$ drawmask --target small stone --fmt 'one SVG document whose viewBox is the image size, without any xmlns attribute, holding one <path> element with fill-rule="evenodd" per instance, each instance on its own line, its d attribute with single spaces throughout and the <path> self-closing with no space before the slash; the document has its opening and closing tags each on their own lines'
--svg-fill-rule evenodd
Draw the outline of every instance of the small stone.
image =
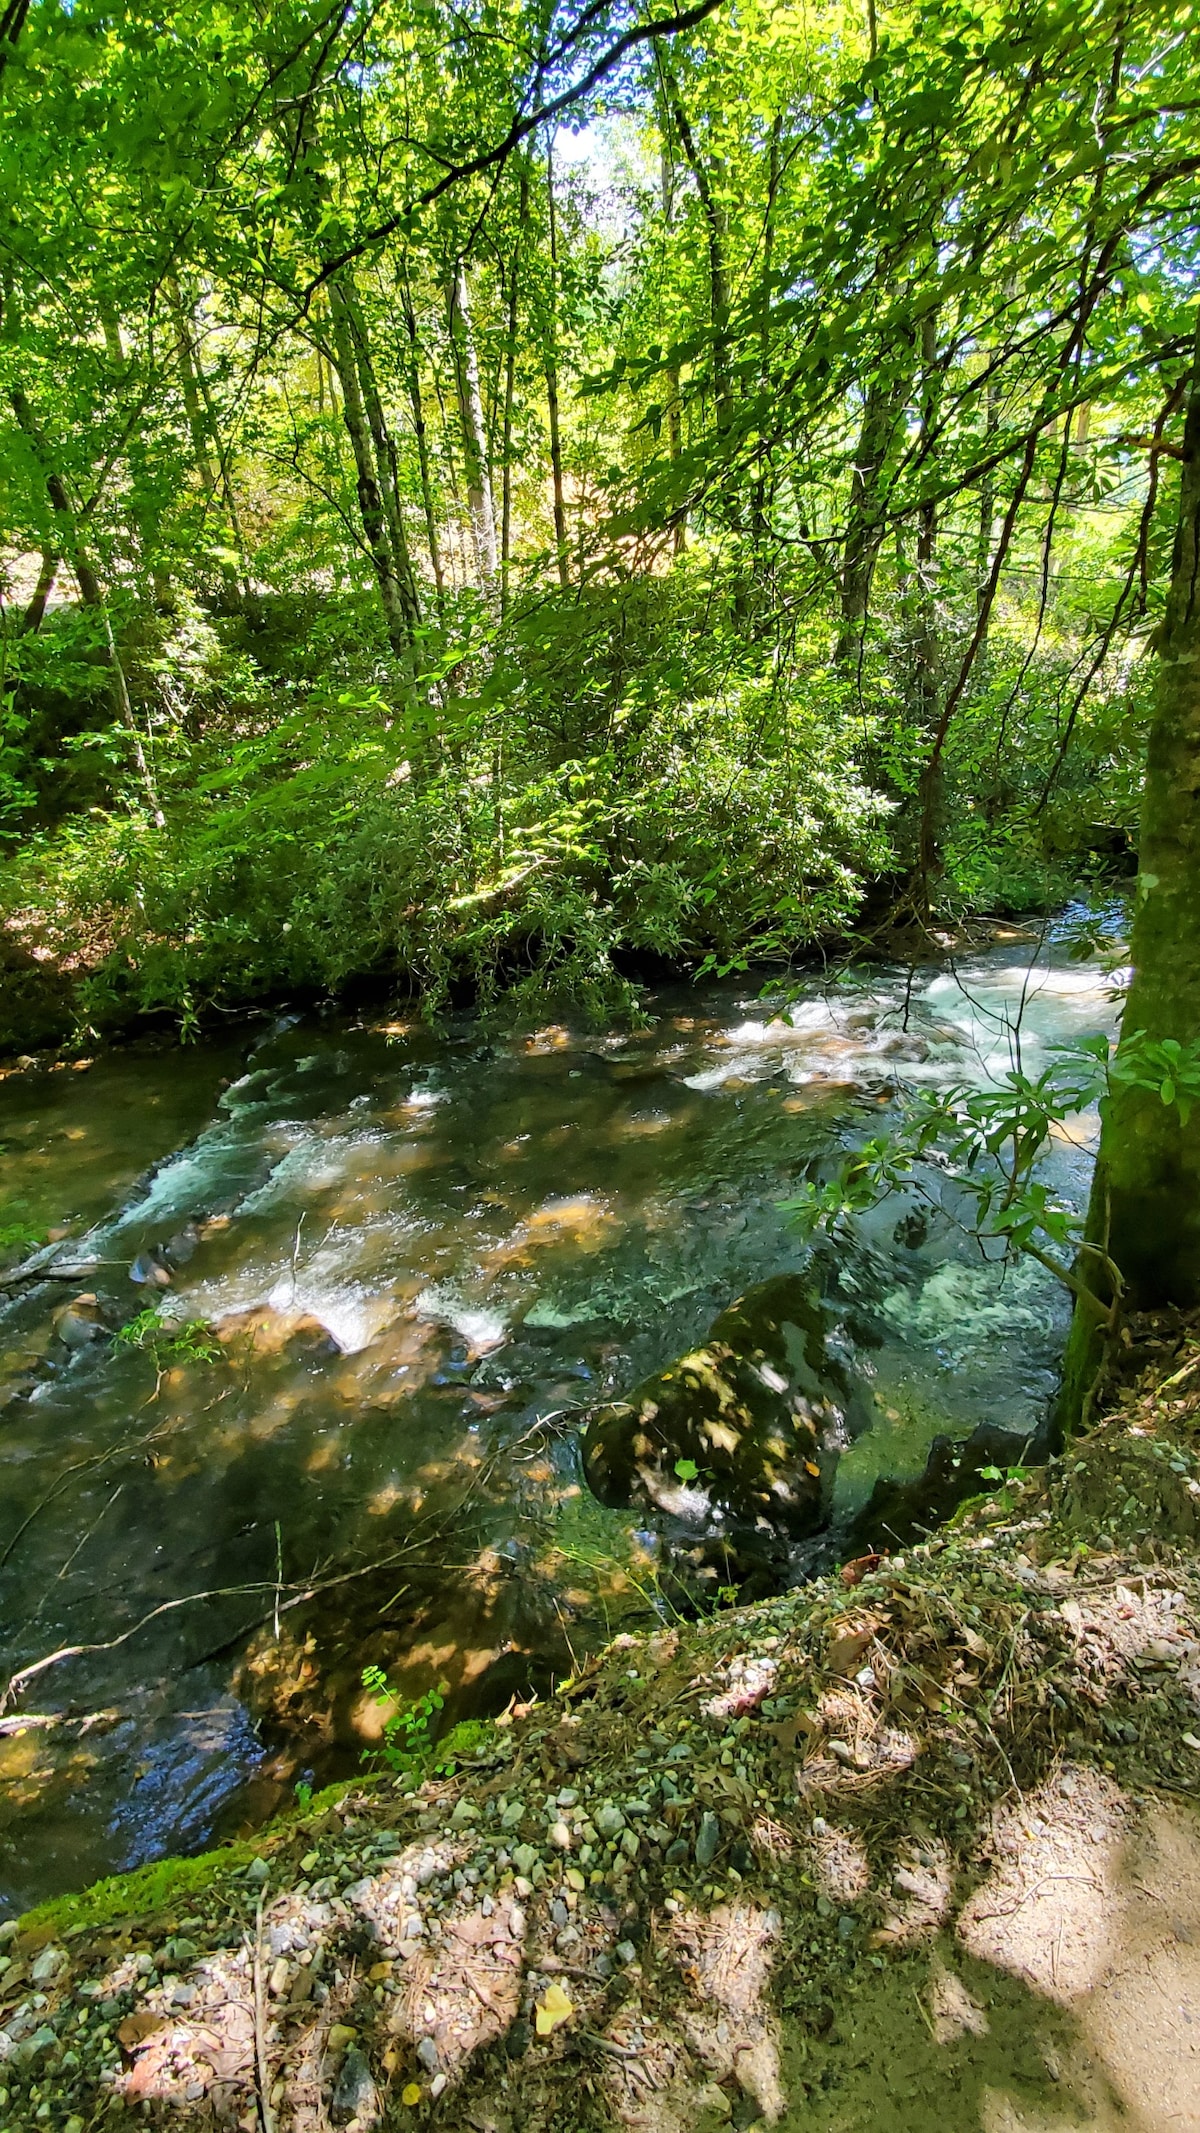
<svg viewBox="0 0 1200 2133">
<path fill-rule="evenodd" d="M 621 1809 L 609 1801 L 597 1810 L 594 1818 L 595 1826 L 600 1835 L 609 1839 L 618 1837 L 626 1827 L 625 1816 Z"/>
<path fill-rule="evenodd" d="M 65 1949 L 52 1944 L 44 1948 L 35 1959 L 30 1969 L 30 1978 L 34 1983 L 41 1985 L 55 1980 L 67 1965 L 68 1959 Z"/>
<path fill-rule="evenodd" d="M 85 2121 L 77 2115 L 73 2115 L 64 2123 L 63 2133 L 85 2133 Z"/>
<path fill-rule="evenodd" d="M 577 1804 L 578 1794 L 574 1789 L 566 1788 L 560 1790 L 557 1796 L 557 1803 L 559 1807 L 568 1808 Z"/>
<path fill-rule="evenodd" d="M 300 1862 L 301 1870 L 304 1874 L 311 1874 L 319 1862 L 319 1853 L 310 1849 L 302 1858 Z"/>
<path fill-rule="evenodd" d="M 437 2044 L 433 2037 L 428 2035 L 421 2038 L 417 2046 L 417 2057 L 422 2066 L 429 2072 L 437 2071 L 439 2064 L 439 2056 Z"/>
<path fill-rule="evenodd" d="M 250 1864 L 246 1870 L 246 1880 L 261 1884 L 267 1880 L 270 1870 L 268 1862 L 259 1855 Z"/>
<path fill-rule="evenodd" d="M 437 2100 L 448 2085 L 448 2076 L 444 2073 L 438 2073 L 430 2084 L 430 2095 L 432 2100 Z"/>
<path fill-rule="evenodd" d="M 587 1884 L 585 1876 L 577 1867 L 567 1869 L 565 1877 L 568 1886 L 578 1893 L 584 1893 Z"/>
<path fill-rule="evenodd" d="M 636 1833 L 631 1829 L 626 1829 L 622 1834 L 619 1841 L 622 1853 L 631 1861 L 636 1861 L 639 1851 L 639 1839 Z"/>
<path fill-rule="evenodd" d="M 560 1899 L 555 1899 L 550 1906 L 550 1917 L 555 1926 L 561 1928 L 568 1924 L 570 1915 L 567 1905 Z"/>
<path fill-rule="evenodd" d="M 549 1832 L 550 1841 L 558 1849 L 566 1851 L 570 1849 L 572 1844 L 572 1833 L 565 1821 L 558 1819 L 552 1825 Z"/>
<path fill-rule="evenodd" d="M 492 1916 L 495 1910 L 494 1900 L 490 1894 L 485 1894 L 480 1905 L 481 1916 L 488 1918 Z"/>
<path fill-rule="evenodd" d="M 697 1866 L 705 1870 L 714 1860 L 720 1841 L 720 1826 L 717 1816 L 709 1810 L 702 1815 L 696 1842 L 694 1855 Z"/>
<path fill-rule="evenodd" d="M 287 1992 L 291 1968 L 285 1956 L 280 1956 L 273 1965 L 269 1981 L 269 1990 L 272 1995 L 278 1997 Z"/>
<path fill-rule="evenodd" d="M 326 2042 L 328 2052 L 332 2055 L 340 2057 L 356 2039 L 357 2031 L 351 2026 L 344 2024 L 333 2024 L 329 2030 Z"/>
<path fill-rule="evenodd" d="M 420 1939 L 424 1933 L 424 1921 L 419 1913 L 413 1912 L 406 1917 L 403 1928 L 402 1939 L 406 1941 L 414 1941 Z"/>
<path fill-rule="evenodd" d="M 513 1829 L 519 1825 L 525 1814 L 525 1807 L 523 1801 L 513 1801 L 508 1804 L 500 1815 L 500 1822 L 503 1829 Z"/>
<path fill-rule="evenodd" d="M 479 1812 L 477 1805 L 464 1795 L 457 1803 L 450 1817 L 450 1823 L 453 1828 L 460 1828 L 478 1818 Z"/>
<path fill-rule="evenodd" d="M 519 1874 L 525 1877 L 531 1877 L 540 1860 L 535 1848 L 529 1844 L 523 1844 L 515 1847 L 512 1855 L 513 1863 Z"/>
<path fill-rule="evenodd" d="M 517 1941 L 522 1938 L 526 1929 L 526 1915 L 523 1909 L 518 1905 L 514 1904 L 511 1908 L 509 1914 L 509 1931 L 512 1938 Z"/>
<path fill-rule="evenodd" d="M 671 1866 L 679 1866 L 686 1862 L 689 1852 L 689 1847 L 686 1839 L 680 1838 L 671 1842 L 664 1855 L 664 1862 Z"/>
<path fill-rule="evenodd" d="M 615 1951 L 616 1959 L 624 1966 L 628 1966 L 637 1960 L 637 1949 L 633 1942 L 625 1940 L 617 1944 Z"/>
<path fill-rule="evenodd" d="M 352 2044 L 347 2047 L 331 2096 L 331 2114 L 335 2121 L 360 2123 L 373 2121 L 378 2101 L 376 2089 L 367 2060 L 359 2048 Z"/>
</svg>

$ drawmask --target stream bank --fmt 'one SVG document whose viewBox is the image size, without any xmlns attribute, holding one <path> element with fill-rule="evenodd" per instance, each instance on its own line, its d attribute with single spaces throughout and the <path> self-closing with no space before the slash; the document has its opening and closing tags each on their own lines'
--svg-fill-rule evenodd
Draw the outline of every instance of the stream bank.
<svg viewBox="0 0 1200 2133">
<path fill-rule="evenodd" d="M 1137 1325 L 1102 1422 L 1062 1458 L 962 1510 L 949 1530 L 900 1555 L 847 1565 L 801 1592 L 618 1642 L 551 1697 L 458 1736 L 454 1770 L 351 1783 L 209 1857 L 150 1866 L 2 1928 L 0 2128 L 267 2127 L 282 2133 L 427 2123 L 477 2133 L 664 2133 L 771 2125 L 792 2133 L 979 2133 L 980 2126 L 1164 2133 L 1200 2118 L 1200 1515 L 1200 1325 Z"/>
</svg>

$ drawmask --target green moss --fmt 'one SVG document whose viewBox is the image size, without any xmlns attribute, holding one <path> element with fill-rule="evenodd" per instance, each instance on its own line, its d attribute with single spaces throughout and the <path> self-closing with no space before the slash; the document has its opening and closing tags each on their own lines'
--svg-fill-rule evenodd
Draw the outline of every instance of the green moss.
<svg viewBox="0 0 1200 2133">
<path fill-rule="evenodd" d="M 377 1780 L 355 1778 L 328 1785 L 304 1806 L 277 1817 L 250 1838 L 236 1840 L 190 1858 L 167 1857 L 124 1874 L 105 1878 L 84 1891 L 53 1898 L 20 1918 L 19 1933 L 45 1941 L 100 1927 L 115 1920 L 149 1917 L 221 1878 L 246 1867 L 255 1857 L 266 1857 L 282 1842 L 321 1818 L 349 1790 L 361 1791 Z"/>
<path fill-rule="evenodd" d="M 486 1744 L 493 1730 L 490 1721 L 472 1720 L 459 1721 L 437 1744 L 436 1760 L 440 1765 L 449 1759 L 461 1760 Z"/>
</svg>

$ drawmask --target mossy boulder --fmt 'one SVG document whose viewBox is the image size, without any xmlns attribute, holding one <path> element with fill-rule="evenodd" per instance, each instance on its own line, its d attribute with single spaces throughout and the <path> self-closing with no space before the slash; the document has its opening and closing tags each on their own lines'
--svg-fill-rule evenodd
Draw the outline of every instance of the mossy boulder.
<svg viewBox="0 0 1200 2133">
<path fill-rule="evenodd" d="M 704 1343 L 644 1382 L 625 1400 L 593 1411 L 583 1438 L 583 1467 L 592 1492 L 609 1507 L 647 1506 L 689 1526 L 760 1530 L 800 1540 L 826 1524 L 833 1473 L 856 1396 L 847 1374 L 827 1353 L 824 1318 L 819 1303 L 802 1277 L 786 1274 L 754 1287 L 719 1316 Z"/>
</svg>

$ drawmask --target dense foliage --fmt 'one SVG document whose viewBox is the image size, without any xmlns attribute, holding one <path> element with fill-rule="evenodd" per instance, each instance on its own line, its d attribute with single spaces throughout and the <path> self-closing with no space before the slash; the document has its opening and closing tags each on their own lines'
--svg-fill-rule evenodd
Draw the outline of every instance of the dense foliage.
<svg viewBox="0 0 1200 2133">
<path fill-rule="evenodd" d="M 939 6 L 712 0 L 659 16 L 649 5 L 387 0 L 365 7 L 175 0 L 151 12 L 37 0 L 9 14 L 0 92 L 0 441 L 5 527 L 0 760 L 0 845 L 8 939 L 86 972 L 85 1009 L 97 1019 L 167 1005 L 189 1022 L 209 1002 L 395 970 L 438 996 L 453 984 L 562 986 L 584 1003 L 610 1004 L 637 953 L 712 965 L 793 952 L 861 922 L 1045 902 L 1088 867 L 1122 864 L 1135 832 L 1151 661 L 1176 511 L 1173 467 L 1193 331 L 1200 116 L 1192 7 L 1165 0 L 958 0 Z"/>
</svg>

